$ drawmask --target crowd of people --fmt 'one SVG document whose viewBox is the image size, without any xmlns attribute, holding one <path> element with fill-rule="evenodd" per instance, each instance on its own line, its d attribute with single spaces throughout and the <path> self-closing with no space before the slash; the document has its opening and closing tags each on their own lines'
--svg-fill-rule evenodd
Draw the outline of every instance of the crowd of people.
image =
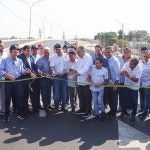
<svg viewBox="0 0 150 150">
<path fill-rule="evenodd" d="M 136 119 L 138 103 L 138 95 L 140 95 L 140 105 L 139 116 L 142 121 L 148 117 L 150 110 L 150 51 L 145 47 L 141 47 L 141 54 L 142 58 L 140 61 L 138 57 L 132 56 L 132 48 L 128 47 L 122 49 L 122 53 L 119 52 L 119 48 L 117 45 L 109 46 L 103 48 L 99 45 L 96 45 L 94 54 L 90 55 L 82 45 L 77 47 L 65 45 L 63 47 L 59 44 L 54 44 L 54 52 L 49 47 L 45 47 L 44 44 L 34 45 L 31 46 L 27 45 L 21 48 L 16 44 L 10 46 L 8 55 L 4 50 L 4 43 L 0 40 L 0 112 L 4 114 L 4 121 L 9 122 L 11 106 L 18 119 L 23 120 L 32 112 L 37 112 L 41 109 L 44 109 L 47 113 L 51 110 L 55 113 L 61 111 L 67 114 L 68 110 L 66 106 L 69 102 L 72 114 L 80 115 L 85 118 L 94 114 L 96 120 L 115 119 L 118 111 L 120 111 L 120 117 L 123 118 L 129 116 L 130 121 L 135 121 Z M 31 109 L 29 106 L 29 101 L 31 104 Z"/>
</svg>

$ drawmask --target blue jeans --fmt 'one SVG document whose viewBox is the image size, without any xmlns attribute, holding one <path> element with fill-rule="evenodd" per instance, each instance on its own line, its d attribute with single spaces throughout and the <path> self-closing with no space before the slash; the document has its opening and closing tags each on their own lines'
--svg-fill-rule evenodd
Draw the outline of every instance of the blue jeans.
<svg viewBox="0 0 150 150">
<path fill-rule="evenodd" d="M 57 79 L 54 79 L 54 104 L 56 109 L 58 109 L 60 99 L 62 102 L 62 108 L 65 108 L 66 104 L 67 94 L 67 77 L 65 76 L 60 76 L 56 75 L 55 78 Z"/>
<path fill-rule="evenodd" d="M 99 115 L 101 110 L 101 112 L 105 112 L 105 108 L 103 100 L 104 90 L 99 90 L 101 91 L 93 92 L 92 90 L 92 96 L 94 104 L 94 110 L 96 115 Z"/>
<path fill-rule="evenodd" d="M 147 113 L 145 114 L 150 113 L 150 88 L 146 88 L 142 89 L 144 90 L 144 113 Z"/>
<path fill-rule="evenodd" d="M 51 85 L 51 80 L 47 78 L 42 78 L 39 80 L 41 88 L 41 92 L 42 100 L 44 108 L 48 108 L 50 106 L 51 100 L 51 89 L 52 83 Z"/>
</svg>

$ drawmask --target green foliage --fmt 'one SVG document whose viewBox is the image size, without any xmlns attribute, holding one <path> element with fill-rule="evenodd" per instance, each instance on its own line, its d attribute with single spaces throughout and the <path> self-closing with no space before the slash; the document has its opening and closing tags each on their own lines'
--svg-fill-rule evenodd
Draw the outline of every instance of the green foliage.
<svg viewBox="0 0 150 150">
<path fill-rule="evenodd" d="M 104 32 L 106 33 L 101 32 L 99 33 L 96 35 L 95 35 L 94 39 L 96 40 L 100 40 L 102 45 L 109 46 L 117 42 L 118 37 L 116 32 Z"/>
<path fill-rule="evenodd" d="M 120 39 L 115 43 L 118 45 L 120 46 L 118 47 L 122 47 L 123 44 L 123 47 L 127 47 L 128 45 L 128 41 L 126 40 Z"/>
</svg>

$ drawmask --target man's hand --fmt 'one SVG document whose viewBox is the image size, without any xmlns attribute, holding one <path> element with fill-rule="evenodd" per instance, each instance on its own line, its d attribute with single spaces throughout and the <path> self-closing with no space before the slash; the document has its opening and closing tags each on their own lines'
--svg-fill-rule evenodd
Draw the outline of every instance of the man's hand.
<svg viewBox="0 0 150 150">
<path fill-rule="evenodd" d="M 26 69 L 25 70 L 24 74 L 30 74 L 31 72 L 32 71 L 28 68 Z"/>
<path fill-rule="evenodd" d="M 125 76 L 128 77 L 130 76 L 128 72 L 126 71 L 124 71 Z"/>
<path fill-rule="evenodd" d="M 36 78 L 37 77 L 33 72 L 31 75 L 32 78 Z"/>
<path fill-rule="evenodd" d="M 13 75 L 5 73 L 7 74 L 3 75 L 5 76 L 5 78 L 12 80 L 10 81 L 15 81 L 15 77 Z"/>
<path fill-rule="evenodd" d="M 97 88 L 101 87 L 101 83 L 96 83 L 98 84 L 95 84 L 96 89 Z"/>
<path fill-rule="evenodd" d="M 77 71 L 76 73 L 75 73 L 72 75 L 73 79 L 80 75 Z"/>
</svg>

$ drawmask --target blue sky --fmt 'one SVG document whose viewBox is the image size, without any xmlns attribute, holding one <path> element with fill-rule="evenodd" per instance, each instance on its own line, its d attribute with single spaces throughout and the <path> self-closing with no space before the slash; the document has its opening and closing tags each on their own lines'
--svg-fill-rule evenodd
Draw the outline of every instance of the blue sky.
<svg viewBox="0 0 150 150">
<path fill-rule="evenodd" d="M 92 37 L 99 31 L 117 31 L 121 28 L 121 24 L 114 20 L 117 20 L 124 24 L 124 29 L 126 33 L 131 30 L 142 29 L 148 30 L 150 32 L 149 7 L 149 0 L 43 0 L 43 2 L 40 2 L 35 5 L 32 10 L 32 24 L 31 35 L 38 38 L 38 29 L 41 28 L 42 30 L 42 17 L 49 15 L 45 20 L 45 33 L 46 37 L 51 35 L 51 26 L 52 28 L 52 34 L 54 38 L 62 38 L 62 32 L 65 31 L 66 38 L 71 38 L 75 36 L 77 32 L 78 37 Z M 29 8 L 26 3 L 32 4 L 37 0 L 0 0 L 5 6 L 13 12 L 13 13 L 10 12 L 0 4 L 0 10 L 1 24 L 0 37 L 13 36 L 11 35 L 22 37 L 28 37 L 29 21 Z"/>
</svg>

